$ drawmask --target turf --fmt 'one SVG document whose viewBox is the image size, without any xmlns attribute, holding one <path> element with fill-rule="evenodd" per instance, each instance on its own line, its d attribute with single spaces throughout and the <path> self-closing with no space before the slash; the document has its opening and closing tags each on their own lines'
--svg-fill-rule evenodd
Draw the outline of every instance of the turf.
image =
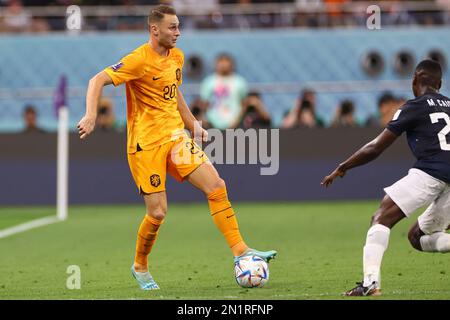
<svg viewBox="0 0 450 320">
<path fill-rule="evenodd" d="M 18 225 L 19 224 L 28 222 L 32 220 L 37 219 L 48 216 L 56 215 L 56 211 L 55 207 L 29 207 L 25 208 L 21 207 L 5 207 L 0 209 L 0 230 Z"/>
<path fill-rule="evenodd" d="M 70 208 L 69 220 L 0 239 L 1 262 L 0 267 L 0 299 L 260 299 L 342 299 L 341 292 L 354 286 L 355 282 L 361 280 L 362 266 L 362 248 L 371 215 L 378 206 L 378 202 L 313 202 L 309 203 L 243 203 L 235 204 L 241 230 L 248 244 L 260 250 L 275 249 L 279 252 L 278 258 L 270 264 L 270 280 L 266 287 L 257 289 L 244 289 L 237 286 L 233 277 L 233 264 L 230 251 L 209 216 L 207 204 L 194 204 L 172 205 L 150 259 L 151 271 L 162 290 L 148 292 L 141 291 L 130 274 L 129 269 L 133 259 L 136 232 L 143 214 L 143 206 L 75 206 Z M 416 219 L 403 220 L 391 233 L 390 246 L 384 258 L 382 273 L 383 285 L 383 299 L 450 299 L 448 260 L 450 256 L 417 252 L 410 247 L 406 237 L 408 228 Z M 0 208 L 0 222 L 10 224 L 13 210 L 19 222 L 20 211 L 26 216 L 34 212 L 45 212 L 44 208 Z M 66 289 L 67 268 L 71 265 L 78 265 L 81 270 L 81 290 Z"/>
</svg>

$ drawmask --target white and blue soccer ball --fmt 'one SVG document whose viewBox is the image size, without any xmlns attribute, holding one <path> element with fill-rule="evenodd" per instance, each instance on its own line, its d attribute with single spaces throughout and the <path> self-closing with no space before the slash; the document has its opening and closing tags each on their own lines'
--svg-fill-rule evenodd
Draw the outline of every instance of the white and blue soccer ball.
<svg viewBox="0 0 450 320">
<path fill-rule="evenodd" d="M 262 287 L 268 282 L 269 278 L 269 268 L 267 262 L 263 259 L 257 256 L 253 255 L 254 256 L 246 256 L 241 258 L 236 262 L 234 266 L 235 276 L 236 281 L 239 286 L 246 288 Z"/>
</svg>

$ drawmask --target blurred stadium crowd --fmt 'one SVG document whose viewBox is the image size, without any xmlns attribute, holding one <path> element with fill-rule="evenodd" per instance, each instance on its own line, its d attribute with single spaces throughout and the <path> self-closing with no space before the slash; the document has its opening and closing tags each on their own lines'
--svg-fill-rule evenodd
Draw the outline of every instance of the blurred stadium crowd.
<svg viewBox="0 0 450 320">
<path fill-rule="evenodd" d="M 177 10 L 183 29 L 217 29 L 246 30 L 272 28 L 328 28 L 339 27 L 358 28 L 365 27 L 368 15 L 366 8 L 372 4 L 366 1 L 348 0 L 285 0 L 275 3 L 271 0 L 202 0 L 200 6 L 197 0 L 110 0 L 0 0 L 0 32 L 9 33 L 47 33 L 65 30 L 66 8 L 71 5 L 81 6 L 83 17 L 83 31 L 145 31 L 145 20 L 152 5 L 162 3 L 174 5 Z M 263 128 L 278 127 L 285 128 L 308 127 L 354 127 L 371 126 L 384 127 L 399 107 L 406 101 L 406 97 L 400 96 L 394 92 L 380 92 L 377 105 L 377 113 L 363 119 L 355 117 L 356 103 L 350 98 L 344 98 L 335 107 L 335 115 L 326 121 L 316 113 L 322 107 L 317 105 L 316 92 L 315 87 L 302 87 L 294 104 L 283 115 L 282 121 L 273 122 L 270 112 L 275 106 L 267 106 L 261 91 L 251 87 L 246 78 L 236 72 L 234 57 L 226 52 L 216 57 L 215 66 L 211 66 L 215 71 L 201 79 L 198 94 L 189 102 L 193 112 L 206 128 Z M 383 27 L 408 26 L 435 26 L 450 25 L 450 0 L 435 0 L 433 1 L 378 1 L 381 10 L 381 21 Z M 114 100 L 103 97 L 99 107 L 98 126 L 99 130 L 125 130 L 125 120 L 114 115 Z M 38 125 L 39 111 L 33 104 L 26 104 L 23 108 L 24 132 L 44 132 Z"/>
<path fill-rule="evenodd" d="M 190 107 L 197 120 L 202 122 L 202 126 L 206 129 L 212 128 L 227 129 L 241 128 L 245 130 L 251 128 L 262 129 L 274 127 L 273 120 L 260 92 L 250 89 L 245 78 L 235 72 L 234 59 L 230 54 L 221 54 L 216 58 L 215 72 L 205 77 L 200 86 L 200 94 L 190 103 Z M 381 94 L 377 103 L 377 113 L 361 121 L 356 118 L 354 102 L 350 99 L 344 99 L 336 108 L 331 123 L 327 123 L 316 113 L 317 105 L 316 93 L 313 88 L 302 88 L 293 106 L 284 116 L 280 127 L 284 129 L 301 128 L 350 127 L 376 127 L 383 128 L 392 118 L 397 110 L 406 102 L 407 98 L 395 96 L 392 92 L 386 91 Z M 125 120 L 119 121 L 115 115 L 113 100 L 105 96 L 100 98 L 96 128 L 100 131 L 124 131 L 126 126 Z M 36 108 L 32 105 L 26 105 L 23 112 L 24 126 L 24 132 L 35 133 L 45 133 L 43 129 L 39 127 Z"/>
<path fill-rule="evenodd" d="M 200 2 L 195 0 L 110 0 L 0 0 L 0 32 L 41 32 L 65 30 L 65 8 L 70 5 L 82 6 L 84 21 L 83 30 L 142 30 L 148 11 L 145 7 L 161 3 L 175 5 L 184 29 L 240 29 L 302 27 L 310 28 L 323 27 L 352 27 L 365 26 L 367 17 L 366 8 L 374 3 L 380 4 L 382 24 L 386 26 L 407 25 L 437 25 L 450 24 L 450 1 L 446 0 L 416 1 L 402 1 L 396 0 L 386 1 L 337 0 L 204 0 Z"/>
<path fill-rule="evenodd" d="M 395 96 L 392 92 L 386 91 L 378 98 L 378 113 L 367 118 L 361 123 L 355 117 L 355 107 L 353 101 L 345 98 L 336 108 L 336 112 L 331 122 L 328 126 L 323 119 L 315 113 L 316 103 L 315 92 L 311 89 L 304 89 L 300 94 L 295 105 L 284 118 L 281 127 L 283 129 L 301 128 L 352 127 L 367 127 L 384 128 L 396 112 L 406 101 L 404 97 Z M 261 129 L 273 128 L 272 120 L 267 108 L 262 100 L 259 92 L 251 91 L 242 101 L 239 108 L 240 115 L 232 119 L 233 123 L 226 123 L 224 118 L 210 116 L 217 112 L 214 108 L 208 108 L 208 101 L 197 98 L 190 106 L 194 115 L 202 124 L 204 128 L 232 129 L 239 128 L 246 130 L 250 128 Z M 118 120 L 115 114 L 112 100 L 106 97 L 102 97 L 99 103 L 96 130 L 105 132 L 114 131 L 120 132 L 125 131 L 126 123 Z M 33 105 L 29 104 L 24 107 L 23 115 L 24 133 L 47 133 L 38 123 L 38 113 Z"/>
</svg>

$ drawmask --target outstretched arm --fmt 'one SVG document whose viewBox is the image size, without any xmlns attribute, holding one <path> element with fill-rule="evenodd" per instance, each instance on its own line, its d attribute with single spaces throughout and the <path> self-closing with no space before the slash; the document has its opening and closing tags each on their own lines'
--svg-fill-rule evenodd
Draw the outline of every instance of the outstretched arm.
<svg viewBox="0 0 450 320">
<path fill-rule="evenodd" d="M 101 71 L 92 78 L 90 79 L 87 91 L 86 100 L 86 112 L 84 117 L 80 121 L 77 126 L 79 133 L 81 139 L 85 139 L 88 135 L 92 133 L 94 129 L 97 115 L 97 109 L 99 100 L 101 96 L 103 87 L 113 83 L 111 78 L 105 71 Z"/>
<path fill-rule="evenodd" d="M 208 134 L 206 130 L 202 128 L 200 122 L 196 120 L 189 108 L 180 90 L 177 88 L 177 102 L 179 111 L 186 128 L 191 132 L 193 138 L 201 141 L 206 142 L 208 137 Z"/>
<path fill-rule="evenodd" d="M 352 168 L 363 165 L 375 159 L 387 148 L 396 140 L 397 136 L 388 129 L 384 129 L 384 131 L 373 140 L 368 143 L 361 148 L 357 151 L 345 161 L 338 166 L 332 173 L 324 178 L 321 184 L 327 187 L 331 184 L 336 177 L 342 177 L 345 175 L 346 171 Z"/>
</svg>

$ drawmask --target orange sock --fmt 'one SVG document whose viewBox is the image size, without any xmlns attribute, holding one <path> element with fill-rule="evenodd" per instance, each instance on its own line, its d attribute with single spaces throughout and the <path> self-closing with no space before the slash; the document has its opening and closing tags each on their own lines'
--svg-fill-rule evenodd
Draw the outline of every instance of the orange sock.
<svg viewBox="0 0 450 320">
<path fill-rule="evenodd" d="M 211 215 L 216 225 L 224 236 L 234 256 L 241 255 L 248 247 L 243 240 L 239 230 L 237 220 L 234 212 L 228 199 L 226 188 L 222 188 L 212 192 L 207 196 L 209 204 Z"/>
<path fill-rule="evenodd" d="M 160 226 L 163 222 L 163 220 L 158 220 L 151 217 L 146 214 L 139 228 L 136 244 L 135 262 L 141 265 L 147 266 L 147 259 L 150 252 L 152 248 L 158 234 L 158 230 Z"/>
</svg>

